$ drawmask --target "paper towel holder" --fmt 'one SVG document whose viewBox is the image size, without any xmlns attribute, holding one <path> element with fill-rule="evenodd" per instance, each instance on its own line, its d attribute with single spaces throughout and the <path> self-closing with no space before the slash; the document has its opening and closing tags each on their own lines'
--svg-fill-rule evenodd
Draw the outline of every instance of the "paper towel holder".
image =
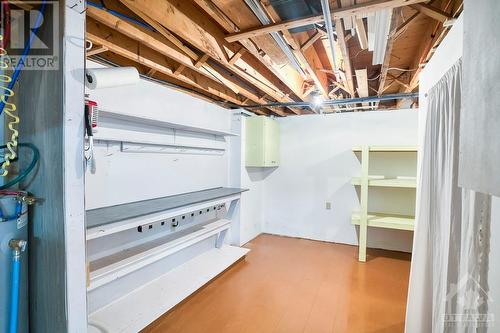
<svg viewBox="0 0 500 333">
<path fill-rule="evenodd" d="M 113 67 L 109 68 L 90 68 L 85 70 L 85 83 L 86 87 L 92 90 L 100 88 L 115 87 L 137 84 L 140 79 L 139 73 L 135 67 Z M 115 76 L 109 83 L 110 75 Z M 104 76 L 105 82 L 106 83 L 100 82 Z"/>
</svg>

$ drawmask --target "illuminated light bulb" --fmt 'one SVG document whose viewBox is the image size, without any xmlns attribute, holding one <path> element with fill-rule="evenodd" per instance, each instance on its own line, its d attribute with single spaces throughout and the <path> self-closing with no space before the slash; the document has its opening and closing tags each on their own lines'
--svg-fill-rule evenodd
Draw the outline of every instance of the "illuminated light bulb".
<svg viewBox="0 0 500 333">
<path fill-rule="evenodd" d="M 317 95 L 313 97 L 312 102 L 312 103 L 315 108 L 319 108 L 323 103 L 323 98 L 322 100 L 321 96 Z"/>
</svg>

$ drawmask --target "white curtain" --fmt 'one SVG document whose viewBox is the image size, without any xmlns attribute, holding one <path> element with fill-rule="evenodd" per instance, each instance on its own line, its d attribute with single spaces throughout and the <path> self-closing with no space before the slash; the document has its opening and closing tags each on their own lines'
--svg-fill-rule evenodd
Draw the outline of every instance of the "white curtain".
<svg viewBox="0 0 500 333">
<path fill-rule="evenodd" d="M 424 145 L 421 150 L 417 196 L 416 219 L 406 320 L 406 333 L 479 332 L 483 329 L 479 327 L 485 319 L 482 315 L 487 313 L 487 283 L 484 272 L 487 268 L 490 200 L 489 196 L 458 188 L 459 134 L 460 124 L 462 64 L 459 60 L 428 93 L 428 105 L 425 129 Z"/>
</svg>

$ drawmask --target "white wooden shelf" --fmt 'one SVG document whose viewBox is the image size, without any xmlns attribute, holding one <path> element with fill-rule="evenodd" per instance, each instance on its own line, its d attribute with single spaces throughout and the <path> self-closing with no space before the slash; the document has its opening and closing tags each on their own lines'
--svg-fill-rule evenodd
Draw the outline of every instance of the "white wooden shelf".
<svg viewBox="0 0 500 333">
<path fill-rule="evenodd" d="M 175 268 L 145 285 L 127 294 L 106 306 L 90 314 L 89 321 L 90 326 L 102 328 L 106 332 L 138 332 L 187 297 L 246 255 L 248 249 L 224 245 L 220 248 L 215 248 L 206 252 Z"/>
<path fill-rule="evenodd" d="M 416 188 L 416 179 L 410 179 L 390 178 L 384 179 L 368 179 L 368 186 L 379 187 L 386 187 L 407 188 Z M 361 185 L 362 181 L 362 177 L 353 177 L 351 183 L 353 185 Z"/>
<path fill-rule="evenodd" d="M 418 148 L 415 146 L 370 146 L 369 148 L 369 152 L 417 152 Z M 362 151 L 362 147 L 355 147 L 351 150 L 354 152 L 360 152 Z"/>
<path fill-rule="evenodd" d="M 154 119 L 125 114 L 109 110 L 101 109 L 99 111 L 99 117 L 104 117 L 128 121 L 133 123 L 142 124 L 155 127 L 181 130 L 193 132 L 200 133 L 210 134 L 220 136 L 238 136 L 238 134 L 227 131 L 197 127 L 198 126 L 185 125 Z"/>
<path fill-rule="evenodd" d="M 88 289 L 90 291 L 113 281 L 173 254 L 179 251 L 230 228 L 231 220 L 221 219 L 203 226 L 196 230 L 186 235 L 170 241 L 164 239 L 171 239 L 171 234 L 151 242 L 146 243 L 94 261 L 90 263 L 90 283 Z"/>
<path fill-rule="evenodd" d="M 403 230 L 407 230 L 411 231 L 414 230 L 414 216 L 398 215 L 394 214 L 372 213 L 368 213 L 367 220 L 367 227 L 374 227 L 394 229 Z M 353 225 L 360 225 L 360 213 L 353 213 L 352 216 L 351 221 Z"/>
<path fill-rule="evenodd" d="M 168 147 L 179 149 L 186 149 L 211 150 L 224 152 L 226 149 L 226 145 L 225 141 L 218 141 L 214 139 L 210 140 L 200 140 L 196 142 L 188 143 L 178 143 L 173 141 L 174 136 L 162 134 L 142 132 L 124 129 L 109 128 L 105 127 L 100 127 L 94 134 L 94 140 L 98 140 L 116 142 L 120 142 L 124 144 L 130 144 L 128 145 L 122 146 L 122 151 L 131 151 L 132 144 Z M 155 151 L 152 148 L 151 151 Z"/>
<path fill-rule="evenodd" d="M 177 195 L 106 207 L 90 210 L 86 212 L 86 220 L 87 228 L 86 239 L 91 240 L 138 227 L 150 223 L 155 223 L 161 220 L 166 220 L 173 217 L 208 207 L 232 202 L 240 198 L 240 193 L 246 191 L 245 189 L 223 188 L 214 188 L 214 189 L 185 193 Z"/>
<path fill-rule="evenodd" d="M 405 166 L 410 165 L 408 161 L 414 161 L 417 151 L 417 147 L 413 146 L 365 146 L 352 148 L 354 153 L 360 152 L 357 156 L 360 160 L 361 164 L 361 177 L 352 177 L 351 184 L 356 186 L 360 186 L 360 212 L 353 212 L 351 219 L 351 223 L 355 225 L 359 225 L 359 261 L 366 261 L 366 255 L 368 231 L 368 227 L 373 227 L 402 230 L 413 230 L 414 226 L 414 216 L 394 215 L 390 211 L 379 213 L 368 213 L 368 203 L 371 195 L 383 195 L 387 196 L 394 195 L 385 191 L 382 193 L 377 193 L 369 191 L 369 187 L 403 188 L 416 189 L 416 177 L 408 177 L 407 170 L 402 172 L 406 176 L 399 176 L 395 178 L 385 178 L 384 174 L 393 174 L 402 171 L 394 168 L 394 163 L 397 163 L 397 159 L 411 159 L 406 161 L 401 160 Z M 394 153 L 407 152 L 413 154 L 393 154 L 393 156 L 383 156 L 383 159 L 377 158 L 370 159 L 372 154 L 377 152 Z M 385 161 L 391 157 L 390 168 L 386 165 L 382 168 L 370 168 L 370 164 Z M 370 175 L 370 170 L 376 170 L 375 173 L 381 172 L 382 176 Z M 392 210 L 386 204 L 382 210 Z M 386 200 L 381 200 L 377 198 L 376 202 L 383 202 Z M 414 207 L 414 197 L 409 196 L 413 202 Z M 401 211 L 400 207 L 395 211 Z"/>
</svg>

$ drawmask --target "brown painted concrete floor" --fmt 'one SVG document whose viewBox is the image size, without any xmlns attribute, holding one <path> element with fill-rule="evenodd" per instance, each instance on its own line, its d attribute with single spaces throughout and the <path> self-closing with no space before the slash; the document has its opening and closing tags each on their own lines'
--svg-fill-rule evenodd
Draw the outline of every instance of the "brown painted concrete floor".
<svg viewBox="0 0 500 333">
<path fill-rule="evenodd" d="M 396 333 L 403 332 L 410 262 L 408 254 L 378 250 L 369 250 L 367 263 L 357 262 L 357 247 L 307 240 L 266 235 L 262 235 L 245 245 L 251 249 L 245 260 L 238 263 L 191 297 L 149 326 L 144 332 L 193 333 L 229 332 L 234 333 L 288 333 L 301 332 L 320 333 L 324 332 L 375 333 Z"/>
</svg>

